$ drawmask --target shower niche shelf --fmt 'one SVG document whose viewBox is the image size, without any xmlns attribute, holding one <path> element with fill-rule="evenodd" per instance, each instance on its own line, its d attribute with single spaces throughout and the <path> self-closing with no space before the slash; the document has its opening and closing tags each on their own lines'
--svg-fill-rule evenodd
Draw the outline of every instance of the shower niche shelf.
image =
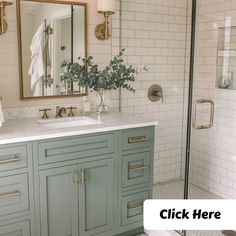
<svg viewBox="0 0 236 236">
<path fill-rule="evenodd" d="M 223 57 L 227 56 L 232 57 L 236 57 L 236 47 L 235 49 L 225 50 L 219 50 L 218 53 L 218 57 Z"/>
<path fill-rule="evenodd" d="M 227 89 L 236 90 L 236 26 L 233 26 L 229 27 L 222 27 L 218 28 L 218 36 L 217 57 L 217 63 L 216 82 L 216 88 L 223 89 Z"/>
</svg>

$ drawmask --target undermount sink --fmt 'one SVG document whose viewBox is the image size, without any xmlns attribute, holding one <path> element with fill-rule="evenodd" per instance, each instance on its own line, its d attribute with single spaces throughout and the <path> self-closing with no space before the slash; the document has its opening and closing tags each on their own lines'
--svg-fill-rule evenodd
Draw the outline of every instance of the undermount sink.
<svg viewBox="0 0 236 236">
<path fill-rule="evenodd" d="M 44 127 L 56 129 L 65 128 L 76 127 L 80 126 L 95 125 L 103 123 L 104 122 L 98 121 L 98 120 L 83 116 L 79 117 L 73 117 L 63 118 L 59 118 L 44 120 L 38 120 L 37 123 L 43 125 Z"/>
</svg>

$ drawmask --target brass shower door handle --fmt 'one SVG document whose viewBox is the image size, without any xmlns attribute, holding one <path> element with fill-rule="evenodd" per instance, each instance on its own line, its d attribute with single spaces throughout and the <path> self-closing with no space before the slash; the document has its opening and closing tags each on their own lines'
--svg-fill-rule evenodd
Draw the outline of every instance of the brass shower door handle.
<svg viewBox="0 0 236 236">
<path fill-rule="evenodd" d="M 194 129 L 209 129 L 213 126 L 214 122 L 214 115 L 215 105 L 213 100 L 209 99 L 199 99 L 194 102 L 193 115 L 192 125 Z M 210 115 L 210 119 L 208 124 L 204 125 L 198 125 L 197 122 L 197 106 L 200 104 L 210 104 L 211 108 Z"/>
</svg>

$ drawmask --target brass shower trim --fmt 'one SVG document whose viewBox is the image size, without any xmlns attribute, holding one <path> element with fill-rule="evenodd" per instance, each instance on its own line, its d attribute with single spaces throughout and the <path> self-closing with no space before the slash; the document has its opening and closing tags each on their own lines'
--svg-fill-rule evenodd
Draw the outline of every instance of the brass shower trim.
<svg viewBox="0 0 236 236">
<path fill-rule="evenodd" d="M 161 100 L 163 103 L 163 90 L 161 86 L 157 84 L 152 85 L 148 90 L 148 94 L 147 95 L 150 101 L 155 102 L 157 102 Z"/>
</svg>

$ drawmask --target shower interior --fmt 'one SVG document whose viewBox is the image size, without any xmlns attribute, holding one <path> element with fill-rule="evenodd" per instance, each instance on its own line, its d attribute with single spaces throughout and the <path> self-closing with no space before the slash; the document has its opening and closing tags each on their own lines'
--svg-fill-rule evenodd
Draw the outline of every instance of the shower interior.
<svg viewBox="0 0 236 236">
<path fill-rule="evenodd" d="M 232 77 L 236 79 L 236 67 L 229 64 L 235 62 L 235 56 L 228 51 L 236 50 L 236 44 L 230 42 L 236 38 L 231 30 L 236 26 L 236 5 L 235 0 L 180 0 L 147 0 L 141 1 L 121 0 L 121 44 L 126 50 L 128 63 L 140 65 L 146 64 L 149 72 L 140 74 L 136 93 L 133 98 L 122 94 L 122 109 L 137 114 L 147 114 L 157 119 L 160 123 L 156 133 L 156 142 L 154 178 L 155 185 L 153 197 L 159 199 L 184 199 L 184 185 L 186 173 L 185 165 L 186 161 L 186 140 L 189 100 L 189 88 L 190 66 L 194 66 L 192 75 L 193 83 L 193 102 L 199 99 L 205 99 L 213 101 L 215 108 L 213 126 L 206 129 L 191 129 L 191 150 L 189 169 L 187 174 L 189 178 L 189 184 L 188 199 L 236 199 L 236 92 L 232 89 L 217 87 L 218 79 L 226 73 L 230 73 Z M 163 88 L 164 102 L 155 104 L 145 100 L 144 96 L 150 86 L 159 83 Z M 209 103 L 196 106 L 197 113 L 196 120 L 199 125 L 207 125 L 211 116 L 211 107 Z M 222 236 L 226 235 L 219 231 L 189 231 L 186 235 Z M 192 19 L 192 2 L 196 3 L 196 19 L 194 24 L 196 28 L 194 37 L 195 45 L 191 39 L 191 33 L 193 28 Z M 223 44 L 227 48 L 219 51 L 219 31 L 222 27 L 226 29 L 223 34 Z M 192 64 L 190 58 L 191 45 L 194 52 Z M 218 67 L 219 63 L 222 68 Z"/>
</svg>

